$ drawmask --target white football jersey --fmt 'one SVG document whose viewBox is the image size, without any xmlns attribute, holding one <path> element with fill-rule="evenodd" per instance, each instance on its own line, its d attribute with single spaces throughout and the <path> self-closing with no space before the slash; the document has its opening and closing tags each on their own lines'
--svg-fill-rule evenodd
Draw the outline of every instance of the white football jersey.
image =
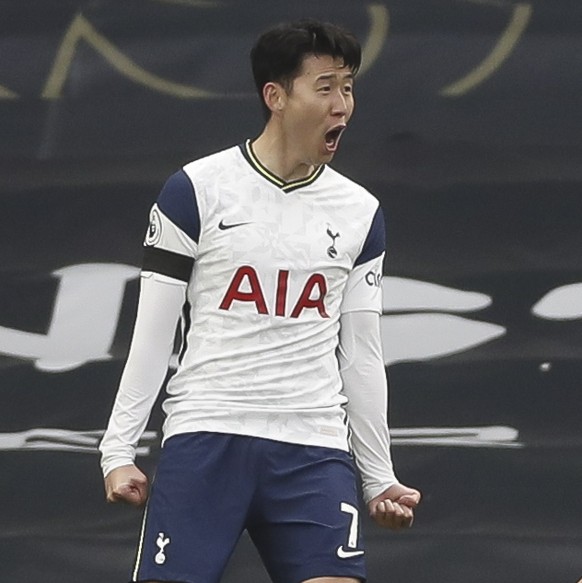
<svg viewBox="0 0 582 583">
<path fill-rule="evenodd" d="M 341 313 L 364 310 L 381 312 L 381 279 L 385 243 L 384 220 L 377 200 L 365 189 L 325 165 L 307 178 L 287 183 L 273 175 L 257 161 L 249 142 L 187 164 L 168 180 L 150 214 L 150 223 L 146 237 L 143 269 L 188 282 L 182 319 L 183 339 L 178 368 L 166 386 L 164 439 L 183 432 L 206 431 L 249 435 L 294 443 L 348 449 L 348 430 L 336 353 Z"/>
</svg>

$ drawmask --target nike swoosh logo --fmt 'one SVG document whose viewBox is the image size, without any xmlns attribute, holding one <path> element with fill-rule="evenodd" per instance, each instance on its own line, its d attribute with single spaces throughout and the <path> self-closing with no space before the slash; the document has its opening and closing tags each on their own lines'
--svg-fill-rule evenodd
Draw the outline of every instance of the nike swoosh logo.
<svg viewBox="0 0 582 583">
<path fill-rule="evenodd" d="M 337 550 L 337 556 L 342 559 L 348 558 L 352 558 L 358 556 L 363 555 L 365 551 L 364 550 L 360 550 L 348 551 L 343 548 L 343 546 L 339 546 Z"/>
<path fill-rule="evenodd" d="M 245 225 L 250 224 L 250 222 L 243 222 L 237 223 L 225 224 L 223 220 L 222 219 L 217 227 L 221 230 L 225 230 Z"/>
</svg>

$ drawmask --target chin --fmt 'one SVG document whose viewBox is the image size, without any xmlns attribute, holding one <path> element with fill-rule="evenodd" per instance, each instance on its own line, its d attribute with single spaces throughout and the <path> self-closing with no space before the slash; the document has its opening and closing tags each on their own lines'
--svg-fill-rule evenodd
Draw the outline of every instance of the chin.
<svg viewBox="0 0 582 583">
<path fill-rule="evenodd" d="M 322 162 L 321 160 L 320 164 L 328 163 L 331 162 L 336 152 L 337 151 L 331 152 L 326 151 L 321 157 Z"/>
</svg>

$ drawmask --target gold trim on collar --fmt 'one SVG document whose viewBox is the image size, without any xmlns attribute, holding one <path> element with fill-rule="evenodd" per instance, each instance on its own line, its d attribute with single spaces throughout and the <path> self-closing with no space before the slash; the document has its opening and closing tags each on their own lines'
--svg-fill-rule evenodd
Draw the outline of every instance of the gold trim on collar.
<svg viewBox="0 0 582 583">
<path fill-rule="evenodd" d="M 325 165 L 320 166 L 310 175 L 308 177 L 288 182 L 285 181 L 268 170 L 257 158 L 252 148 L 251 140 L 247 140 L 244 145 L 244 151 L 247 155 L 248 160 L 255 169 L 259 173 L 271 182 L 282 189 L 284 192 L 288 192 L 310 184 L 316 180 L 320 176 L 324 169 Z"/>
</svg>

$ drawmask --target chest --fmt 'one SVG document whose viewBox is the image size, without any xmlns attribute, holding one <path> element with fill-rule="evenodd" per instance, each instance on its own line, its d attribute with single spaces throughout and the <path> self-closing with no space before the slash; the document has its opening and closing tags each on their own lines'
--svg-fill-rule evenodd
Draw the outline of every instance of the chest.
<svg viewBox="0 0 582 583">
<path fill-rule="evenodd" d="M 225 185 L 209 199 L 213 202 L 207 206 L 202 225 L 198 261 L 221 262 L 235 266 L 249 264 L 261 269 L 278 268 L 300 271 L 349 270 L 362 246 L 362 225 L 358 224 L 358 218 L 352 205 L 339 198 L 334 198 L 333 191 L 305 194 L 299 192 L 285 193 L 274 187 L 261 188 L 251 183 L 246 185 Z"/>
</svg>

